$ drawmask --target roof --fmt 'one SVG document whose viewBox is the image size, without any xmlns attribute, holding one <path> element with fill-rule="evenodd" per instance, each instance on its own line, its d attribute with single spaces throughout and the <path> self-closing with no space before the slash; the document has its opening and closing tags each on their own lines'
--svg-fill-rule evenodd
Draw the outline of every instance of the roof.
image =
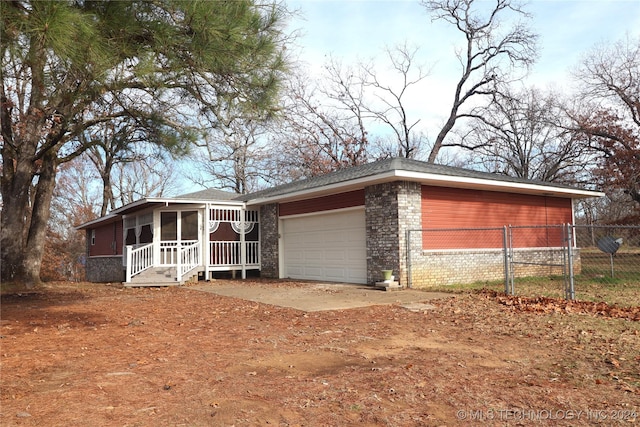
<svg viewBox="0 0 640 427">
<path fill-rule="evenodd" d="M 126 215 L 140 210 L 175 204 L 201 204 L 209 202 L 213 203 L 229 205 L 242 205 L 243 201 L 233 200 L 238 194 L 214 189 L 203 190 L 173 197 L 146 198 L 135 201 L 113 210 L 108 215 L 74 227 L 78 230 L 86 229 L 97 224 L 103 225 L 112 222 L 116 219 L 120 220 L 122 215 Z"/>
<path fill-rule="evenodd" d="M 182 195 L 176 196 L 176 199 L 203 200 L 209 201 L 230 200 L 237 198 L 238 194 L 211 188 L 203 190 Z"/>
<path fill-rule="evenodd" d="M 147 198 L 133 202 L 113 210 L 111 213 L 122 214 L 122 215 L 145 208 L 162 205 L 175 204 L 194 204 L 210 202 L 230 204 L 240 204 L 241 202 L 233 199 L 238 196 L 237 194 L 215 189 L 207 189 L 173 197 Z"/>
<path fill-rule="evenodd" d="M 81 229 L 94 224 L 113 219 L 113 215 L 122 215 L 142 209 L 163 205 L 214 202 L 224 204 L 239 204 L 256 205 L 297 200 L 350 191 L 381 183 L 397 181 L 412 181 L 427 185 L 550 196 L 572 198 L 603 197 L 603 193 L 555 183 L 538 181 L 436 164 L 405 158 L 389 158 L 366 164 L 342 169 L 328 174 L 301 180 L 244 195 L 240 195 L 215 189 L 210 189 L 189 193 L 171 198 L 146 198 L 115 209 L 107 216 L 76 227 Z"/>
<path fill-rule="evenodd" d="M 85 229 L 90 228 L 94 225 L 98 224 L 105 225 L 111 223 L 118 222 L 122 222 L 121 216 L 111 213 L 105 216 L 101 217 L 95 219 L 79 225 L 74 228 L 77 230 L 81 230 Z"/>
<path fill-rule="evenodd" d="M 429 163 L 412 159 L 400 158 L 389 158 L 380 161 L 343 169 L 335 172 L 278 186 L 237 197 L 237 199 L 253 204 L 307 197 L 314 193 L 318 194 L 334 192 L 340 188 L 345 191 L 379 183 L 402 180 L 419 182 L 430 185 L 512 192 L 576 198 L 601 197 L 603 193 L 581 189 L 567 185 L 526 179 L 491 173 Z"/>
</svg>

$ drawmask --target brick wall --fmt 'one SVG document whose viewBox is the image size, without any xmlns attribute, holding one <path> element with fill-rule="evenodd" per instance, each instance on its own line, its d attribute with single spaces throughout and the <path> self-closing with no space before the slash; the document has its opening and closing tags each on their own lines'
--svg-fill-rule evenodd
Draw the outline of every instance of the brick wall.
<svg viewBox="0 0 640 427">
<path fill-rule="evenodd" d="M 372 283 L 382 280 L 381 270 L 390 269 L 403 286 L 407 284 L 406 253 L 406 236 L 407 230 L 421 228 L 421 187 L 419 183 L 398 181 L 370 186 L 365 189 L 366 238 L 367 242 L 367 282 Z"/>
<path fill-rule="evenodd" d="M 416 250 L 412 250 L 411 267 L 411 283 L 413 288 L 426 288 L 433 286 L 504 280 L 504 253 L 502 249 L 482 249 L 478 250 L 424 251 L 418 255 Z M 561 276 L 563 272 L 562 264 L 563 260 L 563 250 L 556 248 L 536 248 L 532 249 L 515 249 L 514 254 L 514 277 L 543 277 L 553 275 Z M 579 275 L 581 268 L 580 255 L 579 250 L 574 250 L 574 273 Z"/>
<path fill-rule="evenodd" d="M 279 278 L 279 267 L 278 250 L 279 246 L 278 217 L 278 208 L 277 204 L 269 204 L 260 207 L 261 264 L 261 277 Z"/>
<path fill-rule="evenodd" d="M 119 256 L 109 256 L 93 257 L 87 258 L 85 269 L 86 281 L 93 282 L 99 283 L 104 282 L 123 282 L 125 279 L 125 273 L 122 256 L 118 255 Z"/>
</svg>

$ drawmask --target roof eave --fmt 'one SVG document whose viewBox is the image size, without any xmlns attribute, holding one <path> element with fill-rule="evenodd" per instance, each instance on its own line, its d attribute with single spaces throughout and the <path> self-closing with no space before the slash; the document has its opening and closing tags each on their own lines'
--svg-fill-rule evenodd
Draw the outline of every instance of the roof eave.
<svg viewBox="0 0 640 427">
<path fill-rule="evenodd" d="M 534 183 L 526 183 L 484 179 L 480 178 L 441 175 L 428 173 L 422 173 L 403 171 L 398 171 L 397 176 L 408 180 L 421 182 L 425 184 L 447 186 L 461 188 L 520 193 L 560 197 L 582 198 L 601 197 L 606 196 L 602 192 L 566 187 L 559 187 Z"/>
<path fill-rule="evenodd" d="M 245 202 L 234 200 L 207 200 L 164 198 L 146 198 L 128 204 L 113 210 L 108 214 L 104 216 L 79 225 L 74 229 L 79 230 L 85 229 L 98 224 L 109 223 L 115 221 L 116 218 L 126 215 L 132 212 L 139 211 L 146 208 L 157 207 L 158 204 L 164 204 L 168 206 L 172 204 L 194 204 L 196 205 L 211 204 L 227 206 L 244 206 Z"/>
<path fill-rule="evenodd" d="M 119 217 L 119 215 L 113 214 L 108 214 L 108 215 L 89 221 L 74 227 L 74 229 L 78 231 L 89 228 L 92 226 L 97 224 L 115 222 Z"/>
<path fill-rule="evenodd" d="M 284 202 L 297 200 L 311 196 L 318 197 L 339 192 L 345 192 L 362 188 L 365 186 L 392 181 L 395 174 L 391 171 L 366 177 L 359 178 L 316 187 L 273 196 L 248 200 L 246 205 L 250 206 L 266 204 L 274 202 Z"/>
<path fill-rule="evenodd" d="M 234 206 L 242 206 L 245 202 L 230 200 L 217 200 L 195 199 L 165 198 L 149 198 L 145 199 L 142 199 L 113 210 L 111 213 L 118 214 L 125 214 L 132 211 L 139 210 L 146 205 L 161 204 L 169 205 L 174 204 L 214 204 Z"/>
<path fill-rule="evenodd" d="M 366 186 L 398 180 L 413 181 L 426 185 L 445 186 L 459 188 L 507 192 L 558 197 L 583 198 L 602 197 L 606 194 L 601 192 L 571 188 L 558 187 L 532 183 L 522 183 L 478 178 L 443 175 L 430 173 L 401 170 L 394 170 L 374 175 L 293 192 L 246 201 L 248 205 L 259 205 L 277 202 L 286 202 L 311 197 L 319 197 L 339 191 L 344 192 L 362 188 Z"/>
</svg>

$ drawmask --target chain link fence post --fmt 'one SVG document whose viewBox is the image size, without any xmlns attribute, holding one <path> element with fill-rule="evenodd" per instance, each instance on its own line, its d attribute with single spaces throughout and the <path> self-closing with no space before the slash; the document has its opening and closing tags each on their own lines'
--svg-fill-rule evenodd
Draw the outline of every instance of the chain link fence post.
<svg viewBox="0 0 640 427">
<path fill-rule="evenodd" d="M 505 225 L 502 230 L 503 244 L 504 269 L 504 278 L 505 294 L 509 294 L 509 258 L 507 238 L 507 226 Z"/>
<path fill-rule="evenodd" d="M 412 258 L 411 254 L 412 250 L 411 239 L 411 231 L 413 230 L 407 230 L 407 236 L 406 240 L 407 248 L 406 247 L 407 253 L 407 287 L 408 289 L 412 288 Z"/>
<path fill-rule="evenodd" d="M 565 298 L 569 300 L 575 300 L 574 268 L 573 263 L 574 259 L 573 242 L 573 226 L 570 224 L 566 224 L 566 236 L 567 266 L 568 270 L 567 274 L 568 278 L 568 285 L 565 291 Z"/>
</svg>

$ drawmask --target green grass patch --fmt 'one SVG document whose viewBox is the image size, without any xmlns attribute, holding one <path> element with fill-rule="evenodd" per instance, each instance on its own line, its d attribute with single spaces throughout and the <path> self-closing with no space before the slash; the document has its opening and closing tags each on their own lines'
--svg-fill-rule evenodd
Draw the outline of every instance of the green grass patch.
<svg viewBox="0 0 640 427">
<path fill-rule="evenodd" d="M 633 248 L 619 250 L 613 257 L 595 248 L 586 248 L 580 250 L 580 256 L 575 265 L 574 288 L 576 300 L 596 302 L 605 302 L 610 305 L 631 306 L 640 306 L 640 250 Z M 565 298 L 565 277 L 556 275 L 540 277 L 516 277 L 514 281 L 515 294 L 520 296 L 533 297 Z M 504 280 L 496 281 L 479 281 L 474 283 L 433 286 L 427 289 L 436 291 L 458 293 L 469 292 L 484 289 L 500 292 L 505 292 Z"/>
<path fill-rule="evenodd" d="M 505 288 L 504 281 L 479 281 L 479 282 L 444 285 L 436 286 L 438 285 L 429 286 L 427 289 L 430 291 L 440 292 L 457 293 L 464 293 L 478 290 L 487 289 L 499 292 L 504 292 Z"/>
<path fill-rule="evenodd" d="M 599 302 L 605 302 L 610 305 L 631 306 L 640 306 L 640 280 L 632 281 L 625 279 L 604 280 L 600 278 L 591 278 L 581 275 L 575 277 L 574 286 L 576 300 Z M 546 277 L 528 277 L 514 278 L 515 294 L 519 296 L 532 297 L 565 298 L 565 282 L 563 276 L 550 276 Z M 500 292 L 505 292 L 504 281 L 482 281 L 466 284 L 457 284 L 428 287 L 430 291 L 457 293 L 470 292 L 485 289 Z"/>
</svg>

